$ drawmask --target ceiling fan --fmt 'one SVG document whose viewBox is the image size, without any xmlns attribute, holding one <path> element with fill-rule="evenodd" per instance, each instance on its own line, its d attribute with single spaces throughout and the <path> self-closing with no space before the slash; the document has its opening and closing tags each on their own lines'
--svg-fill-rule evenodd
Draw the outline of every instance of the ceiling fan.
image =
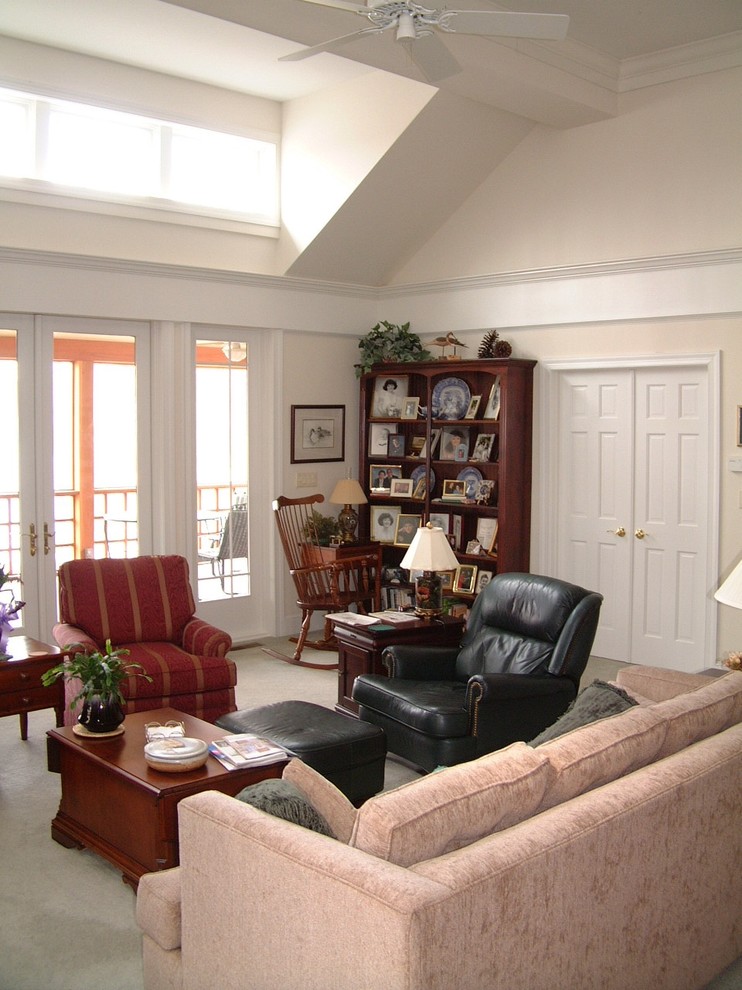
<svg viewBox="0 0 742 990">
<path fill-rule="evenodd" d="M 335 8 L 363 16 L 372 25 L 354 32 L 282 57 L 280 61 L 298 61 L 322 52 L 333 51 L 358 38 L 391 30 L 395 31 L 396 40 L 404 44 L 410 56 L 429 82 L 435 82 L 461 71 L 461 67 L 434 31 L 460 34 L 545 40 L 565 40 L 569 21 L 568 15 L 470 10 L 449 10 L 435 0 L 428 0 L 429 6 L 408 0 L 367 0 L 366 4 L 346 0 L 303 0 L 318 5 Z"/>
</svg>

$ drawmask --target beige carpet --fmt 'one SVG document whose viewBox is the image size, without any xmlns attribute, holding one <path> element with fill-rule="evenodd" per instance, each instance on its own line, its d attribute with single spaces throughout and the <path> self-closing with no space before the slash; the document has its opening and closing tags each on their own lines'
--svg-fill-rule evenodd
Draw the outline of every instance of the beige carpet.
<svg viewBox="0 0 742 990">
<path fill-rule="evenodd" d="M 122 882 L 119 872 L 91 852 L 64 849 L 50 838 L 50 824 L 59 803 L 59 777 L 46 770 L 46 731 L 53 726 L 53 713 L 46 711 L 29 715 L 29 741 L 20 741 L 17 717 L 0 718 L 0 835 L 3 841 L 0 862 L 0 990 L 142 990 L 140 934 L 134 919 L 134 893 Z M 288 698 L 300 698 L 332 708 L 338 695 L 336 671 L 308 670 L 284 663 L 254 647 L 233 653 L 238 665 L 238 706 L 245 708 Z M 416 776 L 410 769 L 388 759 L 385 787 L 395 786 Z M 613 676 L 617 665 L 592 660 L 582 683 Z M 713 990 L 740 990 L 742 965 L 713 983 Z M 308 651 L 307 656 L 324 663 L 333 655 Z M 285 639 L 267 644 L 284 652 L 289 648 Z"/>
</svg>

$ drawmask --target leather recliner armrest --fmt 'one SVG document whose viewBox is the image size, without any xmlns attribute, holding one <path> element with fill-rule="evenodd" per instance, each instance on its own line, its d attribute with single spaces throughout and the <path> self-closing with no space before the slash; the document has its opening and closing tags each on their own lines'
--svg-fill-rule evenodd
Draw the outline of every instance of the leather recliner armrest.
<svg viewBox="0 0 742 990">
<path fill-rule="evenodd" d="M 459 647 L 411 646 L 390 646 L 383 651 L 382 660 L 391 677 L 413 680 L 456 680 L 455 667 Z"/>
<path fill-rule="evenodd" d="M 475 674 L 468 680 L 467 700 L 477 698 L 480 705 L 495 704 L 504 701 L 551 695 L 565 694 L 571 697 L 574 695 L 574 687 L 570 679 L 556 677 L 550 674 L 540 675 L 530 675 L 503 673 L 501 674 Z"/>
</svg>

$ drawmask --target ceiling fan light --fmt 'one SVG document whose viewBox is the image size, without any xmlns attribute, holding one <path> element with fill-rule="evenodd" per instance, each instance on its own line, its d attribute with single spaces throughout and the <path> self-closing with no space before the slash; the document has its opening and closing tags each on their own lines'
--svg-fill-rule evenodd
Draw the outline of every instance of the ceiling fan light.
<svg viewBox="0 0 742 990">
<path fill-rule="evenodd" d="M 412 14 L 407 12 L 400 13 L 397 27 L 396 40 L 413 40 L 417 38 L 417 33 L 414 18 Z"/>
</svg>

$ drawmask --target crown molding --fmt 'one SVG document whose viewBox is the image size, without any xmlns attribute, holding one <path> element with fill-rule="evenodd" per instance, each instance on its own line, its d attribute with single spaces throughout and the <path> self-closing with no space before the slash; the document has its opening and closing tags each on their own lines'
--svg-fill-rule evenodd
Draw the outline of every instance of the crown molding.
<svg viewBox="0 0 742 990">
<path fill-rule="evenodd" d="M 619 92 L 627 92 L 697 75 L 742 66 L 742 31 L 740 31 L 642 56 L 622 60 L 620 68 Z"/>
</svg>

